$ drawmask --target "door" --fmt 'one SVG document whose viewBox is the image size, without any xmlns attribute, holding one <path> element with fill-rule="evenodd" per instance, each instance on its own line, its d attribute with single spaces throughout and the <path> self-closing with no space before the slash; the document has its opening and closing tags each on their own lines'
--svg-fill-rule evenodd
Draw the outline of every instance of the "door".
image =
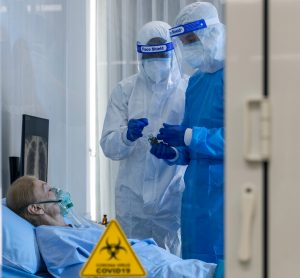
<svg viewBox="0 0 300 278">
<path fill-rule="evenodd" d="M 300 94 L 299 95 L 300 57 L 300 41 L 299 32 L 300 20 L 299 16 L 300 8 L 300 1 L 271 0 L 270 3 L 270 33 L 269 37 L 270 45 L 270 71 L 269 75 L 270 87 L 270 99 L 272 110 L 272 139 L 271 141 L 272 157 L 270 161 L 269 176 L 270 183 L 269 188 L 269 215 L 268 219 L 269 227 L 269 247 L 268 251 L 269 265 L 269 277 L 275 278 L 284 277 L 299 277 L 300 223 L 299 217 L 300 207 L 299 196 L 300 198 L 300 189 L 299 185 L 300 177 L 300 134 L 298 126 L 299 120 Z M 282 18 L 289 19 L 281 21 Z"/>
<path fill-rule="evenodd" d="M 227 99 L 226 110 L 226 264 L 226 277 L 235 278 L 247 277 L 264 278 L 299 277 L 298 271 L 300 243 L 298 237 L 300 233 L 300 223 L 298 213 L 300 209 L 300 189 L 298 184 L 300 179 L 300 134 L 297 125 L 300 100 L 299 90 L 300 40 L 298 35 L 300 23 L 299 15 L 300 9 L 300 1 L 271 0 L 267 1 L 227 1 L 227 11 L 226 15 L 228 32 L 226 95 Z"/>
</svg>

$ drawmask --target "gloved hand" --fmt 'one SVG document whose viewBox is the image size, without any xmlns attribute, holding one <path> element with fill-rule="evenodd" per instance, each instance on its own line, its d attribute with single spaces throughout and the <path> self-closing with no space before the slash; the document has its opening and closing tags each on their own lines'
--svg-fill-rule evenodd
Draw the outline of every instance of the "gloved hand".
<svg viewBox="0 0 300 278">
<path fill-rule="evenodd" d="M 173 148 L 166 144 L 161 142 L 162 143 L 154 144 L 153 144 L 150 150 L 150 153 L 157 157 L 157 158 L 162 159 L 169 159 L 167 160 L 174 159 L 176 156 L 176 152 Z"/>
<path fill-rule="evenodd" d="M 184 136 L 186 129 L 187 128 L 181 125 L 171 125 L 164 123 L 163 125 L 164 127 L 159 130 L 159 134 L 157 135 L 157 139 L 160 140 L 162 140 L 172 146 L 185 146 L 184 140 Z"/>
<path fill-rule="evenodd" d="M 127 138 L 129 140 L 133 142 L 134 141 L 143 136 L 142 133 L 144 127 L 148 125 L 148 119 L 144 118 L 139 118 L 141 119 L 130 119 L 128 123 Z"/>
</svg>

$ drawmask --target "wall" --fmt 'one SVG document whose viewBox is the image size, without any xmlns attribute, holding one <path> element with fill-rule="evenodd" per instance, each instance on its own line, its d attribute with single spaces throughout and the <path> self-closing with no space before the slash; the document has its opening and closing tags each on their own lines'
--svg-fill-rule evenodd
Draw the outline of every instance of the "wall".
<svg viewBox="0 0 300 278">
<path fill-rule="evenodd" d="M 67 65 L 67 110 L 66 112 L 67 122 L 67 189 L 71 195 L 78 211 L 89 216 L 88 193 L 89 188 L 88 183 L 88 120 L 87 110 L 88 88 L 88 71 L 87 66 L 88 50 L 87 46 L 88 42 L 87 38 L 88 34 L 87 25 L 87 2 L 82 0 L 72 0 L 72 4 L 68 0 L 67 15 L 67 43 L 66 47 L 67 51 L 66 55 Z"/>
<path fill-rule="evenodd" d="M 66 16 L 65 0 L 56 5 L 56 11 L 40 11 L 47 8 L 45 1 L 2 1 L 7 8 L 7 12 L 1 15 L 1 26 L 3 34 L 2 45 L 2 105 L 2 141 L 3 151 L 2 155 L 3 189 L 6 189 L 9 183 L 8 156 L 20 156 L 21 150 L 22 113 L 50 119 L 49 146 L 49 166 L 48 170 L 49 182 L 56 185 L 66 185 L 66 161 L 65 157 L 66 143 L 66 64 L 65 60 L 66 28 L 65 20 Z"/>
<path fill-rule="evenodd" d="M 29 0 L 23 1 L 13 0 L 3 0 L 0 7 L 1 15 L 0 23 L 1 37 L 1 50 L 2 54 L 1 69 L 2 81 L 1 86 L 2 104 L 1 102 L 2 126 L 2 190 L 4 194 L 9 184 L 8 156 L 20 156 L 21 148 L 21 136 L 22 114 L 29 114 L 50 119 L 49 141 L 48 182 L 53 185 L 66 188 L 73 195 L 74 203 L 79 205 L 79 211 L 85 212 L 86 203 L 85 192 L 87 167 L 86 160 L 86 78 L 86 27 L 85 1 L 79 0 Z"/>
</svg>

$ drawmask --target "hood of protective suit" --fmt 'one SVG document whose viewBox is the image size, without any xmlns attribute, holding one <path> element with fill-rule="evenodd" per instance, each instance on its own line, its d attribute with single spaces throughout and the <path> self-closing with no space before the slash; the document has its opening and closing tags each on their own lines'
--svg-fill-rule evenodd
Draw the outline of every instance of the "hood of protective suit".
<svg viewBox="0 0 300 278">
<path fill-rule="evenodd" d="M 153 84 L 165 84 L 168 88 L 172 86 L 177 83 L 176 79 L 180 78 L 180 73 L 177 61 L 173 50 L 168 51 L 169 58 L 159 59 L 142 59 L 142 55 L 138 53 L 139 70 L 140 74 Z M 171 26 L 165 22 L 159 21 L 153 21 L 145 24 L 140 30 L 137 39 L 137 45 L 152 45 L 148 42 L 155 38 L 160 38 L 166 43 L 172 43 L 169 32 Z"/>
<path fill-rule="evenodd" d="M 153 21 L 146 23 L 140 30 L 137 38 L 140 43 L 144 45 L 146 45 L 150 39 L 157 37 L 163 38 L 164 39 L 168 42 L 172 42 L 171 41 L 169 33 L 170 25 L 164 22 L 160 21 Z"/>
<path fill-rule="evenodd" d="M 193 63 L 191 66 L 200 70 L 203 72 L 214 72 L 224 67 L 225 49 L 225 27 L 219 20 L 217 9 L 210 3 L 206 2 L 195 2 L 183 8 L 175 20 L 175 26 L 186 24 L 202 19 L 208 22 L 213 21 L 214 23 L 207 26 L 207 28 L 194 31 L 195 34 L 199 37 L 200 41 L 196 45 L 188 47 L 183 55 Z"/>
</svg>

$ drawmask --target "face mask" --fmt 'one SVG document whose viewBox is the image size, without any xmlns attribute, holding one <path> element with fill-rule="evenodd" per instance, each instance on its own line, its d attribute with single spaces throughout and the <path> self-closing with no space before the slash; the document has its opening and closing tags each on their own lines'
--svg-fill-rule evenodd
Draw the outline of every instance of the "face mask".
<svg viewBox="0 0 300 278">
<path fill-rule="evenodd" d="M 60 213 L 62 216 L 66 216 L 72 208 L 74 206 L 71 199 L 70 193 L 66 192 L 61 189 L 57 188 L 53 188 L 50 190 L 55 193 L 56 197 L 57 200 L 61 200 L 60 204 L 59 202 L 60 209 Z"/>
<path fill-rule="evenodd" d="M 145 71 L 147 75 L 153 82 L 158 83 L 168 78 L 170 72 L 171 64 L 171 59 L 169 58 L 163 58 L 165 59 L 155 60 L 144 60 L 143 62 L 143 66 Z"/>
<path fill-rule="evenodd" d="M 51 188 L 52 192 L 54 192 L 57 200 L 60 200 L 59 206 L 60 208 L 60 214 L 64 217 L 64 221 L 68 224 L 70 224 L 76 227 L 89 227 L 94 224 L 93 223 L 85 218 L 79 215 L 75 212 L 73 210 L 74 205 L 71 199 L 70 193 L 66 192 L 61 189 L 57 188 Z"/>
<path fill-rule="evenodd" d="M 204 52 L 202 43 L 200 41 L 196 41 L 196 42 L 184 45 L 183 46 L 183 58 L 185 62 L 193 68 L 198 68 L 205 60 L 205 54 Z"/>
</svg>

